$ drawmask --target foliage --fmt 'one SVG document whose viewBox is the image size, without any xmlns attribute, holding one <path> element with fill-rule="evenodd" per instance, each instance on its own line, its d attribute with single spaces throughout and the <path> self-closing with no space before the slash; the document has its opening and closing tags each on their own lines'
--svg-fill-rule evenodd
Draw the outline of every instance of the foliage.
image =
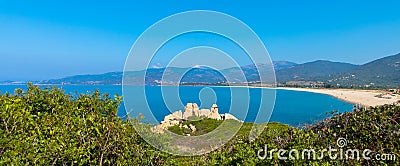
<svg viewBox="0 0 400 166">
<path fill-rule="evenodd" d="M 132 121 L 123 121 L 117 115 L 118 107 L 121 101 L 121 97 L 116 96 L 112 100 L 108 94 L 101 95 L 98 90 L 92 94 L 82 94 L 76 97 L 64 94 L 65 92 L 57 88 L 45 89 L 43 90 L 36 86 L 28 85 L 28 90 L 24 91 L 17 89 L 14 95 L 6 94 L 0 96 L 0 116 L 1 120 L 0 127 L 0 164 L 29 164 L 50 165 L 54 164 L 61 165 L 70 165 L 75 164 L 84 165 L 91 164 L 96 165 L 100 163 L 107 164 L 121 164 L 138 163 L 149 164 L 154 161 L 159 153 L 148 145 L 138 136 L 133 127 Z"/>
<path fill-rule="evenodd" d="M 212 131 L 218 127 L 224 121 L 220 121 L 204 117 L 201 119 L 197 120 L 192 120 L 184 121 L 181 126 L 172 126 L 167 129 L 170 130 L 170 131 L 180 135 L 184 135 L 189 134 L 194 136 L 201 135 L 208 133 Z M 192 132 L 193 131 L 188 128 L 182 127 L 183 126 L 189 126 L 190 124 L 196 127 L 196 131 Z M 190 120 L 193 117 L 189 117 Z"/>
<path fill-rule="evenodd" d="M 400 106 L 388 105 L 365 109 L 358 109 L 352 112 L 337 114 L 318 123 L 307 126 L 301 129 L 278 123 L 268 123 L 266 128 L 260 136 L 254 141 L 249 141 L 249 133 L 254 123 L 244 123 L 240 130 L 228 143 L 216 150 L 204 155 L 188 157 L 174 156 L 157 150 L 143 140 L 133 126 L 139 123 L 137 119 L 123 120 L 117 116 L 118 107 L 122 98 L 118 96 L 111 97 L 107 94 L 100 94 L 99 90 L 91 94 L 83 94 L 76 96 L 66 94 L 63 90 L 56 88 L 41 89 L 36 86 L 28 85 L 28 91 L 17 89 L 14 94 L 6 94 L 0 95 L 0 165 L 17 165 L 21 164 L 38 165 L 176 165 L 297 165 L 399 165 L 400 130 Z M 307 149 L 314 148 L 318 152 L 329 146 L 338 148 L 335 141 L 340 137 L 348 139 L 347 148 L 370 149 L 375 153 L 392 153 L 398 156 L 395 161 L 349 160 L 329 160 L 326 155 L 322 160 L 307 159 L 303 160 L 280 160 L 275 153 L 272 159 L 261 159 L 257 157 L 257 151 L 267 145 L 269 149 Z M 189 124 L 195 125 L 198 130 L 196 134 L 200 135 L 216 128 L 221 122 L 216 120 L 204 119 L 199 121 L 183 122 L 187 125 Z M 177 126 L 168 129 L 179 134 L 185 133 Z"/>
</svg>

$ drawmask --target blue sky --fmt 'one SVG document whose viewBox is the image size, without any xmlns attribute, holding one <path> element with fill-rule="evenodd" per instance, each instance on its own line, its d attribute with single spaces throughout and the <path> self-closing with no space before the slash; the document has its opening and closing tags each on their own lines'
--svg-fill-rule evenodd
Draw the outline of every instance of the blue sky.
<svg viewBox="0 0 400 166">
<path fill-rule="evenodd" d="M 50 79 L 79 74 L 93 74 L 114 71 L 122 71 L 127 56 L 131 46 L 139 35 L 149 26 L 161 19 L 175 13 L 191 10 L 212 10 L 226 13 L 240 19 L 252 28 L 259 36 L 266 46 L 273 61 L 286 60 L 301 63 L 321 59 L 362 64 L 386 56 L 400 52 L 400 14 L 398 13 L 399 1 L 375 1 L 371 2 L 363 1 L 284 1 L 277 1 L 201 0 L 117 1 L 70 1 L 0 1 L 0 80 L 13 80 L 20 81 Z"/>
</svg>

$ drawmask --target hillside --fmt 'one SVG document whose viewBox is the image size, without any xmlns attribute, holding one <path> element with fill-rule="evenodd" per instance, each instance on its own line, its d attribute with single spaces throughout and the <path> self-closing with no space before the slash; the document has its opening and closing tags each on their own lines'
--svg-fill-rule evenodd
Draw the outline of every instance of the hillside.
<svg viewBox="0 0 400 166">
<path fill-rule="evenodd" d="M 292 62 L 286 61 L 274 61 L 273 64 L 274 64 L 274 68 L 276 71 L 289 68 L 293 67 L 297 65 L 299 64 L 297 64 Z"/>
<path fill-rule="evenodd" d="M 297 65 L 290 68 L 288 68 L 276 71 L 276 75 L 277 79 L 278 82 L 282 82 L 296 80 L 312 80 L 314 77 L 331 75 L 334 74 L 348 71 L 356 68 L 358 66 L 351 64 L 347 63 L 335 62 L 320 60 L 316 61 Z"/>
<path fill-rule="evenodd" d="M 400 54 L 385 57 L 368 63 L 360 66 L 352 70 L 342 73 L 330 76 L 324 79 L 329 82 L 336 84 L 340 84 L 343 86 L 350 86 L 353 84 L 357 86 L 363 85 L 385 87 L 396 87 L 400 86 Z"/>
<path fill-rule="evenodd" d="M 109 73 L 100 74 L 86 75 L 79 75 L 71 76 L 59 79 L 44 80 L 39 82 L 39 83 L 44 84 L 60 84 L 64 83 L 83 84 L 111 84 L 120 83 L 122 79 L 122 72 L 111 72 Z"/>
</svg>

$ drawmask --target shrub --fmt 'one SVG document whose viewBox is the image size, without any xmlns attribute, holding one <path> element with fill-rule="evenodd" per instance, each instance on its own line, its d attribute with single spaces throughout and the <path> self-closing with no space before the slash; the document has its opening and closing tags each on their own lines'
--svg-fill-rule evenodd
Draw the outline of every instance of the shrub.
<svg viewBox="0 0 400 166">
<path fill-rule="evenodd" d="M 96 91 L 92 94 L 84 94 L 74 97 L 57 88 L 49 88 L 43 89 L 29 84 L 27 92 L 17 88 L 14 95 L 8 94 L 0 95 L 0 164 L 30 164 L 49 165 L 53 164 L 62 165 L 69 165 L 76 164 L 85 165 L 92 164 L 96 165 L 100 163 L 109 164 L 149 163 L 154 162 L 159 153 L 150 147 L 138 136 L 133 127 L 132 122 L 128 120 L 124 121 L 117 116 L 118 107 L 121 101 L 121 97 L 115 96 L 112 100 L 108 94 L 101 95 L 99 91 Z"/>
</svg>

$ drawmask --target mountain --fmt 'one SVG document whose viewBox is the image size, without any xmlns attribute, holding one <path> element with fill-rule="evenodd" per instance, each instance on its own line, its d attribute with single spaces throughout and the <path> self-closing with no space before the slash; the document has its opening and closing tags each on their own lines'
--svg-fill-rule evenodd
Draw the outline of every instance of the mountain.
<svg viewBox="0 0 400 166">
<path fill-rule="evenodd" d="M 142 76 L 146 73 L 145 85 L 156 85 L 160 83 L 160 80 L 162 80 L 163 74 L 165 72 L 164 76 L 168 79 L 163 83 L 171 84 L 175 84 L 174 80 L 180 80 L 181 73 L 185 73 L 184 77 L 182 78 L 181 82 L 194 83 L 208 83 L 212 84 L 225 81 L 225 78 L 218 72 L 209 68 L 194 68 L 189 70 L 189 68 L 180 68 L 172 67 L 167 69 L 163 68 L 155 68 L 149 69 L 145 71 L 131 71 L 125 73 L 125 79 L 126 83 L 135 85 L 139 85 L 143 83 Z M 94 75 L 79 75 L 73 76 L 57 79 L 46 80 L 38 82 L 40 84 L 98 84 L 103 85 L 118 84 L 122 84 L 123 72 L 111 72 L 109 73 L 100 74 Z"/>
<path fill-rule="evenodd" d="M 37 83 L 44 84 L 61 84 L 65 83 L 78 84 L 116 84 L 121 82 L 122 78 L 122 72 L 111 72 L 109 73 L 93 75 L 81 75 L 71 76 L 59 79 L 54 79 L 41 81 Z"/>
<path fill-rule="evenodd" d="M 365 64 L 358 67 L 353 70 L 329 76 L 325 78 L 326 81 L 335 84 L 339 84 L 342 86 L 367 86 L 390 87 L 400 87 L 400 53 L 398 54 L 382 58 Z"/>
<path fill-rule="evenodd" d="M 279 61 L 273 62 L 277 82 L 284 84 L 288 81 L 302 81 L 323 82 L 330 86 L 351 87 L 400 87 L 400 54 L 390 56 L 376 60 L 363 65 L 356 65 L 348 63 L 336 62 L 321 60 L 301 64 L 297 64 L 286 61 Z M 272 74 L 268 64 L 255 64 L 239 67 L 224 69 L 219 72 L 212 69 L 204 67 L 196 68 L 177 68 L 172 67 L 167 69 L 163 68 L 146 69 L 145 85 L 159 85 L 164 72 L 164 83 L 171 84 L 177 84 L 177 80 L 181 80 L 181 83 L 196 84 L 216 84 L 229 81 L 239 83 L 260 81 L 256 66 L 263 74 L 267 73 Z M 38 82 L 44 84 L 120 84 L 123 76 L 122 71 L 95 75 L 81 75 L 68 77 L 60 79 L 47 80 Z M 125 83 L 136 85 L 143 83 L 142 77 L 145 71 L 134 71 L 125 73 Z M 242 71 L 246 79 L 240 78 Z M 185 72 L 184 77 L 180 78 L 181 74 Z"/>
<path fill-rule="evenodd" d="M 292 62 L 286 61 L 275 61 L 273 62 L 275 71 L 276 71 L 289 68 L 296 66 L 297 64 Z"/>
<path fill-rule="evenodd" d="M 346 72 L 354 69 L 358 67 L 359 66 L 348 63 L 334 62 L 323 60 L 317 60 L 319 61 L 315 61 L 302 64 L 296 65 L 292 67 L 276 71 L 276 75 L 277 79 L 278 82 L 282 82 L 296 80 L 313 80 L 313 78 L 321 76 L 327 76 L 338 73 Z"/>
<path fill-rule="evenodd" d="M 180 76 L 185 72 L 184 76 L 181 81 L 183 83 L 191 83 L 214 84 L 228 81 L 240 83 L 248 81 L 258 81 L 259 77 L 256 66 L 257 66 L 261 73 L 267 72 L 271 68 L 266 64 L 259 64 L 255 65 L 253 64 L 240 67 L 235 67 L 221 70 L 221 73 L 210 68 L 204 67 L 190 69 L 188 68 L 183 68 L 171 67 L 167 69 L 163 68 L 153 68 L 146 70 L 146 79 L 145 81 L 146 85 L 155 85 L 159 84 L 165 71 L 164 77 L 168 77 L 168 79 L 164 79 L 164 83 L 171 84 L 176 84 L 176 80 L 180 80 Z M 40 81 L 41 84 L 120 84 L 123 77 L 123 72 L 112 72 L 110 73 L 91 75 L 80 75 L 67 77 L 59 79 L 55 79 Z M 142 77 L 145 71 L 132 71 L 125 73 L 125 81 L 129 84 L 139 85 L 143 82 Z M 285 69 L 297 65 L 296 63 L 285 61 L 278 61 L 274 64 L 275 70 Z M 242 72 L 244 73 L 246 79 L 243 79 Z"/>
</svg>

